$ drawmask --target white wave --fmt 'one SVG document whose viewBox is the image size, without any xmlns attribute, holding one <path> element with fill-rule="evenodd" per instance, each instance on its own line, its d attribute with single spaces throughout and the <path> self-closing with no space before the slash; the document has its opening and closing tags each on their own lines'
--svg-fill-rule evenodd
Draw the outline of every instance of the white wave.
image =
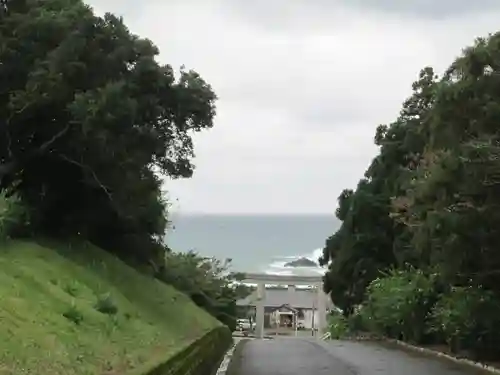
<svg viewBox="0 0 500 375">
<path fill-rule="evenodd" d="M 289 256 L 275 257 L 273 262 L 268 265 L 263 270 L 263 272 L 268 274 L 285 275 L 298 275 L 302 276 L 313 275 L 323 275 L 325 272 L 325 268 L 320 266 L 314 267 L 285 267 L 286 263 L 303 258 L 306 258 L 318 264 L 318 260 L 322 253 L 322 249 L 318 248 L 309 253 L 301 255 L 295 256 Z"/>
<path fill-rule="evenodd" d="M 290 260 L 296 259 L 298 257 L 296 256 L 276 256 L 274 257 L 273 258 L 273 259 Z"/>
</svg>

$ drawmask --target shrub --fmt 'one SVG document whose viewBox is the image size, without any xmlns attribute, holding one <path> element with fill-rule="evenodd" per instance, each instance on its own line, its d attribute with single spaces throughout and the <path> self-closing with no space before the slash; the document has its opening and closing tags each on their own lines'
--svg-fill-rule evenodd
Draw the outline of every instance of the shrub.
<svg viewBox="0 0 500 375">
<path fill-rule="evenodd" d="M 74 324 L 79 325 L 83 320 L 83 316 L 81 312 L 77 309 L 75 305 L 71 305 L 62 315 L 67 319 L 74 323 Z"/>
<path fill-rule="evenodd" d="M 156 275 L 160 280 L 189 295 L 195 304 L 202 308 L 232 330 L 236 330 L 236 318 L 238 314 L 236 300 L 246 297 L 251 293 L 251 289 L 237 282 L 241 275 L 230 272 L 230 260 L 222 261 L 212 258 L 206 258 L 192 251 L 185 253 L 177 253 L 169 251 L 165 256 L 165 267 Z"/>
<path fill-rule="evenodd" d="M 340 339 L 348 337 L 350 333 L 350 327 L 348 321 L 348 319 L 341 314 L 337 313 L 334 313 L 329 316 L 329 330 L 332 339 Z"/>
<path fill-rule="evenodd" d="M 73 282 L 73 283 L 66 284 L 63 289 L 66 293 L 73 297 L 76 297 L 78 293 L 78 286 L 77 284 Z"/>
<path fill-rule="evenodd" d="M 431 329 L 436 332 L 442 334 L 451 351 L 456 353 L 462 350 L 471 350 L 476 356 L 485 358 L 497 355 L 500 351 L 500 339 L 498 335 L 500 328 L 500 304 L 493 293 L 480 288 L 470 287 L 454 287 L 447 293 L 443 294 L 433 309 L 431 316 Z"/>
<path fill-rule="evenodd" d="M 363 317 L 361 314 L 362 305 L 358 305 L 360 306 L 355 307 L 353 313 L 347 318 L 347 322 L 349 327 L 349 331 L 356 335 L 363 333 L 366 331 L 366 327 L 364 326 Z"/>
<path fill-rule="evenodd" d="M 16 195 L 8 197 L 4 193 L 0 193 L 0 239 L 5 239 L 19 235 L 29 226 L 29 220 L 28 211 L 26 207 Z"/>
<path fill-rule="evenodd" d="M 116 304 L 114 302 L 109 294 L 105 294 L 107 295 L 100 296 L 95 306 L 95 309 L 100 312 L 104 314 L 110 315 L 114 315 L 118 312 L 118 308 Z"/>
<path fill-rule="evenodd" d="M 437 297 L 434 277 L 426 275 L 423 271 L 411 269 L 406 271 L 394 270 L 384 277 L 373 280 L 367 289 L 367 297 L 360 313 L 363 325 L 375 333 L 394 338 L 417 343 L 422 342 L 427 330 L 426 323 L 431 309 Z"/>
</svg>

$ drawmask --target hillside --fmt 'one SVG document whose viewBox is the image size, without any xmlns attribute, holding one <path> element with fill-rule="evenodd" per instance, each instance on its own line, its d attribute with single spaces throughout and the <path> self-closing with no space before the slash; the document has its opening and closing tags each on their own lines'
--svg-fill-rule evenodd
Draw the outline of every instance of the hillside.
<svg viewBox="0 0 500 375">
<path fill-rule="evenodd" d="M 142 275 L 102 250 L 89 245 L 81 245 L 76 248 L 68 246 L 44 246 L 27 242 L 9 242 L 0 246 L 0 340 L 0 375 L 15 374 L 114 374 L 135 373 L 165 359 L 180 347 L 195 339 L 219 324 L 209 315 L 194 305 L 188 297 L 165 284 Z"/>
</svg>

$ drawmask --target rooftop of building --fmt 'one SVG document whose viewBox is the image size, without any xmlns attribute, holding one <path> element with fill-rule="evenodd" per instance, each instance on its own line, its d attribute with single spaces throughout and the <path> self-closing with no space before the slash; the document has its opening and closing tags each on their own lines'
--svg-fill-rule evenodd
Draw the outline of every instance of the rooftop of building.
<svg viewBox="0 0 500 375">
<path fill-rule="evenodd" d="M 307 308 L 311 309 L 317 306 L 317 291 L 309 289 L 296 289 L 295 291 L 291 292 L 286 289 L 266 288 L 265 296 L 263 305 L 267 307 L 279 307 L 284 305 L 288 305 L 294 308 L 300 308 L 302 309 Z M 237 301 L 237 305 L 242 306 L 256 306 L 257 292 L 255 291 L 249 296 L 243 299 Z M 330 298 L 327 298 L 326 304 L 328 309 L 334 306 Z"/>
</svg>

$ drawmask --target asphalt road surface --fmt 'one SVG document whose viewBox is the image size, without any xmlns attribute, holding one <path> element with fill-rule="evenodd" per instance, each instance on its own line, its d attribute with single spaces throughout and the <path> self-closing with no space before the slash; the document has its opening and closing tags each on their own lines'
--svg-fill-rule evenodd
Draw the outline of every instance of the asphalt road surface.
<svg viewBox="0 0 500 375">
<path fill-rule="evenodd" d="M 407 352 L 400 349 L 384 347 L 379 344 L 374 343 L 339 341 L 319 342 L 312 339 L 294 338 L 279 338 L 272 340 L 252 340 L 247 342 L 243 348 L 238 375 L 373 375 L 481 375 L 485 372 L 464 366 L 457 365 L 445 360 L 432 358 Z"/>
</svg>

